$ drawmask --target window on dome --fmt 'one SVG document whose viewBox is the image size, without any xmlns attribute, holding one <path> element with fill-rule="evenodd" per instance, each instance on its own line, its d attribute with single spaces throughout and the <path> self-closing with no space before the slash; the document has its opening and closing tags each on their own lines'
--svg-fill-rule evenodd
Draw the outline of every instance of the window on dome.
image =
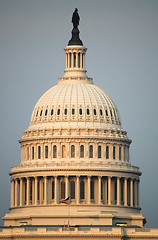
<svg viewBox="0 0 158 240">
<path fill-rule="evenodd" d="M 60 195 L 61 199 L 65 199 L 65 181 L 63 179 L 61 182 L 61 197 Z"/>
<path fill-rule="evenodd" d="M 80 53 L 78 53 L 78 68 L 80 68 Z"/>
<path fill-rule="evenodd" d="M 66 146 L 64 144 L 62 147 L 62 158 L 66 158 Z"/>
<path fill-rule="evenodd" d="M 48 110 L 46 108 L 45 112 L 45 116 L 47 116 Z"/>
<path fill-rule="evenodd" d="M 109 146 L 106 146 L 106 159 L 109 159 Z"/>
<path fill-rule="evenodd" d="M 98 146 L 98 158 L 101 158 L 101 146 Z"/>
<path fill-rule="evenodd" d="M 75 109 L 73 107 L 72 109 L 72 115 L 76 114 L 75 113 Z"/>
<path fill-rule="evenodd" d="M 100 109 L 100 114 L 102 117 L 103 114 L 102 109 Z"/>
<path fill-rule="evenodd" d="M 81 180 L 80 185 L 80 198 L 82 201 L 85 197 L 85 184 L 83 180 Z"/>
<path fill-rule="evenodd" d="M 84 158 L 84 145 L 81 145 L 80 148 L 80 158 Z"/>
<path fill-rule="evenodd" d="M 57 146 L 55 144 L 53 147 L 53 158 L 57 158 Z"/>
<path fill-rule="evenodd" d="M 57 115 L 60 115 L 60 109 L 57 110 Z"/>
<path fill-rule="evenodd" d="M 113 117 L 111 109 L 110 111 L 111 117 Z"/>
<path fill-rule="evenodd" d="M 43 109 L 42 111 L 41 109 L 40 116 L 42 116 Z"/>
<path fill-rule="evenodd" d="M 69 65 L 71 69 L 71 52 L 69 55 Z"/>
<path fill-rule="evenodd" d="M 89 158 L 93 158 L 93 146 L 91 144 L 89 147 Z"/>
<path fill-rule="evenodd" d="M 114 110 L 114 115 L 116 119 L 116 113 L 114 109 L 113 112 Z"/>
<path fill-rule="evenodd" d="M 76 53 L 73 54 L 74 60 L 73 67 L 76 67 Z"/>
<path fill-rule="evenodd" d="M 79 109 L 79 114 L 82 115 L 82 108 Z"/>
<path fill-rule="evenodd" d="M 51 113 L 52 116 L 54 111 L 54 110 L 52 108 Z"/>
<path fill-rule="evenodd" d="M 113 146 L 113 159 L 115 159 L 115 146 Z"/>
<path fill-rule="evenodd" d="M 94 115 L 97 115 L 96 110 L 95 108 L 94 111 Z"/>
<path fill-rule="evenodd" d="M 37 109 L 36 118 L 38 115 L 38 111 Z"/>
<path fill-rule="evenodd" d="M 67 108 L 65 108 L 64 111 L 64 115 L 67 115 Z"/>
<path fill-rule="evenodd" d="M 32 159 L 34 159 L 34 147 L 32 147 Z"/>
<path fill-rule="evenodd" d="M 91 180 L 90 185 L 90 197 L 93 201 L 94 199 L 94 182 L 95 181 Z"/>
<path fill-rule="evenodd" d="M 45 158 L 48 158 L 48 146 L 45 146 Z"/>
<path fill-rule="evenodd" d="M 105 111 L 107 117 L 108 115 L 108 113 L 107 108 Z"/>
<path fill-rule="evenodd" d="M 42 147 L 38 146 L 38 159 L 42 158 L 41 157 L 41 148 Z"/>
<path fill-rule="evenodd" d="M 119 148 L 119 160 L 123 159 L 122 158 L 122 151 L 120 150 L 122 150 L 120 145 Z"/>
<path fill-rule="evenodd" d="M 54 181 L 52 181 L 52 199 L 54 199 L 54 189 L 55 191 L 54 187 L 55 183 L 54 185 Z"/>
<path fill-rule="evenodd" d="M 71 158 L 75 158 L 75 146 L 73 145 L 71 145 Z"/>
<path fill-rule="evenodd" d="M 72 180 L 70 184 L 70 197 L 71 199 L 75 199 L 75 181 Z"/>
<path fill-rule="evenodd" d="M 27 160 L 29 160 L 29 147 L 27 147 Z"/>
<path fill-rule="evenodd" d="M 87 110 L 87 115 L 90 115 L 90 112 L 88 107 Z"/>
</svg>

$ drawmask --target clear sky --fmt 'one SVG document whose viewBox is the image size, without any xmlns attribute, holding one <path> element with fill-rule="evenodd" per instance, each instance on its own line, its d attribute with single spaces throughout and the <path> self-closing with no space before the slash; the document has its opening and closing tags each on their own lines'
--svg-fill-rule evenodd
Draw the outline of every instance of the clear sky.
<svg viewBox="0 0 158 240">
<path fill-rule="evenodd" d="M 8 173 L 11 167 L 20 164 L 20 147 L 18 140 L 22 137 L 24 130 L 28 128 L 33 108 L 40 96 L 48 89 L 57 83 L 57 78 L 64 76 L 65 62 L 65 56 L 64 49 L 71 37 L 71 16 L 76 6 L 79 10 L 80 18 L 80 36 L 84 44 L 88 48 L 86 59 L 87 76 L 93 77 L 95 84 L 103 88 L 113 99 L 120 113 L 123 126 L 128 133 L 128 137 L 132 140 L 130 155 L 132 165 L 139 166 L 142 173 L 140 187 L 140 203 L 143 215 L 147 218 L 147 227 L 158 227 L 158 186 L 158 154 L 157 150 L 158 122 L 158 0 L 152 0 L 32 0 L 0 0 L 0 218 L 9 211 L 10 199 L 10 179 Z"/>
</svg>

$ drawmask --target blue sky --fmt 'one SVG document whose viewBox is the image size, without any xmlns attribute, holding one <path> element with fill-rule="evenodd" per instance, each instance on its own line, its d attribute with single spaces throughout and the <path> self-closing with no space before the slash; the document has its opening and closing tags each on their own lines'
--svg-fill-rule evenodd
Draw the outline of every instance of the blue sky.
<svg viewBox="0 0 158 240">
<path fill-rule="evenodd" d="M 87 76 L 93 77 L 95 84 L 103 88 L 113 99 L 120 113 L 123 127 L 128 131 L 128 136 L 132 141 L 130 152 L 131 165 L 139 166 L 142 172 L 140 188 L 140 203 L 143 215 L 147 218 L 147 227 L 158 227 L 157 221 L 158 213 L 157 207 L 158 197 L 158 191 L 156 186 L 158 181 L 158 164 L 157 143 L 158 127 L 157 129 L 158 117 L 158 0 L 152 0 L 66 0 L 0 0 L 0 100 L 1 111 L 0 118 L 0 160 L 1 164 L 0 173 L 0 218 L 9 211 L 10 199 L 10 181 L 8 173 L 11 167 L 20 164 L 20 147 L 18 140 L 22 137 L 24 130 L 28 128 L 33 108 L 40 96 L 48 89 L 57 83 L 57 78 L 64 76 L 65 62 L 65 56 L 64 49 L 71 37 L 71 16 L 76 6 L 79 10 L 80 18 L 80 36 L 84 44 L 88 49 L 86 57 Z"/>
</svg>

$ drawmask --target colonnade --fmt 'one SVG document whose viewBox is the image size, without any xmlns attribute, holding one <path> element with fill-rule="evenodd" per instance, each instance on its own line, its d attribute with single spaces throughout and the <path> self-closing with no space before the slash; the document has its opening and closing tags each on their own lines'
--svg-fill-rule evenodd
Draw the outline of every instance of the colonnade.
<svg viewBox="0 0 158 240">
<path fill-rule="evenodd" d="M 11 178 L 11 207 L 17 207 L 21 206 L 55 204 L 59 204 L 59 200 L 65 198 L 70 197 L 71 204 L 94 204 L 115 205 L 122 206 L 139 207 L 139 179 L 132 178 L 104 176 L 84 176 L 80 175 L 74 176 L 39 176 L 31 177 Z"/>
<path fill-rule="evenodd" d="M 85 69 L 85 55 L 86 49 L 84 48 L 82 49 L 65 49 L 66 53 L 66 69 L 71 69 L 75 68 L 76 70 L 76 68 L 81 69 Z"/>
<path fill-rule="evenodd" d="M 88 143 L 63 143 L 65 144 L 59 143 L 37 143 L 23 144 L 21 147 L 21 157 L 22 161 L 41 159 L 41 160 L 58 158 L 59 159 L 66 158 L 70 159 L 71 158 L 78 158 L 82 159 L 85 158 L 85 159 L 89 158 L 98 159 L 96 158 L 102 159 L 117 160 L 115 161 L 129 162 L 129 146 L 128 144 L 108 143 L 90 143 L 86 142 Z"/>
</svg>

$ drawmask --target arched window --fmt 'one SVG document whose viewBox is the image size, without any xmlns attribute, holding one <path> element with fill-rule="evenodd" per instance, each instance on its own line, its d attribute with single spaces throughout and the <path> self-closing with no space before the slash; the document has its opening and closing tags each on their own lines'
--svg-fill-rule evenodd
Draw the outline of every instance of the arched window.
<svg viewBox="0 0 158 240">
<path fill-rule="evenodd" d="M 41 148 L 42 147 L 38 146 L 38 159 L 42 158 L 41 157 Z"/>
<path fill-rule="evenodd" d="M 72 115 L 76 114 L 75 113 L 75 109 L 73 107 L 72 109 Z"/>
<path fill-rule="evenodd" d="M 71 158 L 75 158 L 75 146 L 73 145 L 71 145 Z"/>
<path fill-rule="evenodd" d="M 79 114 L 82 115 L 82 108 L 79 109 Z"/>
<path fill-rule="evenodd" d="M 111 109 L 110 111 L 111 117 L 113 117 Z"/>
<path fill-rule="evenodd" d="M 34 147 L 32 147 L 32 159 L 34 159 Z"/>
<path fill-rule="evenodd" d="M 64 111 L 64 115 L 67 115 L 67 108 L 65 108 Z"/>
<path fill-rule="evenodd" d="M 90 112 L 88 107 L 87 110 L 87 115 L 90 115 Z"/>
<path fill-rule="evenodd" d="M 115 159 L 115 146 L 113 146 L 113 159 Z"/>
<path fill-rule="evenodd" d="M 83 199 L 85 198 L 85 193 L 84 195 L 85 189 L 85 185 L 83 180 L 81 180 L 80 185 L 80 199 L 84 200 Z"/>
<path fill-rule="evenodd" d="M 96 109 L 94 109 L 94 113 L 95 117 L 97 114 L 96 113 Z"/>
<path fill-rule="evenodd" d="M 38 111 L 37 109 L 36 118 L 38 115 Z"/>
<path fill-rule="evenodd" d="M 100 114 L 102 117 L 103 114 L 102 109 L 100 109 Z"/>
<path fill-rule="evenodd" d="M 52 181 L 52 199 L 54 199 L 54 181 Z"/>
<path fill-rule="evenodd" d="M 42 112 L 43 112 L 41 109 L 40 116 L 42 116 Z"/>
<path fill-rule="evenodd" d="M 120 150 L 122 150 L 120 145 L 119 148 L 119 160 L 123 159 L 122 158 L 122 151 Z"/>
<path fill-rule="evenodd" d="M 57 158 L 57 146 L 55 144 L 53 147 L 53 158 Z"/>
<path fill-rule="evenodd" d="M 60 115 L 60 109 L 57 110 L 57 115 Z"/>
<path fill-rule="evenodd" d="M 107 117 L 108 115 L 108 113 L 107 108 L 105 111 Z"/>
<path fill-rule="evenodd" d="M 76 67 L 76 53 L 74 53 L 73 56 L 74 58 L 73 67 Z"/>
<path fill-rule="evenodd" d="M 46 108 L 45 112 L 45 116 L 47 116 L 48 110 Z"/>
<path fill-rule="evenodd" d="M 75 199 L 75 181 L 71 181 L 70 186 L 70 193 L 71 199 Z"/>
<path fill-rule="evenodd" d="M 89 147 L 89 158 L 93 158 L 93 146 L 91 144 Z"/>
<path fill-rule="evenodd" d="M 94 199 L 94 182 L 95 181 L 91 180 L 90 185 L 90 197 L 93 201 Z"/>
<path fill-rule="evenodd" d="M 101 158 L 101 146 L 98 146 L 98 158 Z"/>
<path fill-rule="evenodd" d="M 61 199 L 65 199 L 65 183 L 63 179 L 61 182 Z"/>
<path fill-rule="evenodd" d="M 84 158 L 84 145 L 81 145 L 80 148 L 80 158 Z"/>
<path fill-rule="evenodd" d="M 45 158 L 48 158 L 48 146 L 45 146 Z"/>
<path fill-rule="evenodd" d="M 66 158 L 66 146 L 64 144 L 62 147 L 62 158 Z"/>
<path fill-rule="evenodd" d="M 106 159 L 109 159 L 109 146 L 106 146 Z"/>
<path fill-rule="evenodd" d="M 53 115 L 54 110 L 52 108 L 51 111 L 51 115 Z"/>
<path fill-rule="evenodd" d="M 27 160 L 29 160 L 29 147 L 27 147 Z"/>
</svg>

